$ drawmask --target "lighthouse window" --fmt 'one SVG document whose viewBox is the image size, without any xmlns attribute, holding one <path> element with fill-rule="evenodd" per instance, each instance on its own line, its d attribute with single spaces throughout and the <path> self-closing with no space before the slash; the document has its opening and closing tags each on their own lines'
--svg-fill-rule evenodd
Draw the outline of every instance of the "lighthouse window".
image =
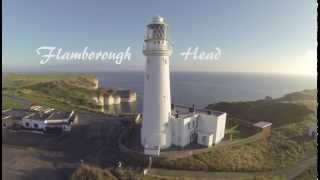
<svg viewBox="0 0 320 180">
<path fill-rule="evenodd" d="M 149 80 L 149 74 L 147 74 L 146 77 L 147 80 Z"/>
<path fill-rule="evenodd" d="M 150 62 L 149 58 L 148 60 L 147 58 L 147 64 L 151 63 Z"/>
<path fill-rule="evenodd" d="M 162 56 L 162 60 L 164 64 L 167 64 L 167 58 L 163 57 Z"/>
</svg>

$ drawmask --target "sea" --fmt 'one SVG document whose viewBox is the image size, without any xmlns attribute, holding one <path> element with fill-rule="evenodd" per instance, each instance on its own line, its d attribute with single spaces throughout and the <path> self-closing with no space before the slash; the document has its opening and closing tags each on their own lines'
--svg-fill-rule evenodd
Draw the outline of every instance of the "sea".
<svg viewBox="0 0 320 180">
<path fill-rule="evenodd" d="M 171 72 L 170 76 L 171 80 L 171 103 L 191 106 L 194 105 L 199 108 L 203 108 L 212 103 L 237 101 L 251 101 L 265 98 L 267 96 L 277 98 L 289 93 L 306 89 L 313 89 L 317 88 L 317 78 L 310 76 L 287 75 L 252 73 L 235 73 L 201 72 Z M 137 101 L 133 103 L 122 103 L 119 105 L 114 105 L 103 107 L 103 112 L 113 113 L 130 112 L 128 113 L 142 112 L 144 72 L 131 72 L 110 72 L 96 73 L 96 76 L 99 81 L 101 86 L 106 88 L 123 89 L 129 89 L 137 92 Z"/>
</svg>

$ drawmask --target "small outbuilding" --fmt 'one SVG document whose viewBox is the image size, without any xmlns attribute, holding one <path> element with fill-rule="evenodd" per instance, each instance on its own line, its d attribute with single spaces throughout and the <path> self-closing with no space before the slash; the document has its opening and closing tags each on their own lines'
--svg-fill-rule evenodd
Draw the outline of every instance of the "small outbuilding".
<svg viewBox="0 0 320 180">
<path fill-rule="evenodd" d="M 270 136 L 271 134 L 271 129 L 272 123 L 264 121 L 260 121 L 252 125 L 255 127 L 259 130 L 260 130 L 264 138 L 266 138 Z"/>
</svg>

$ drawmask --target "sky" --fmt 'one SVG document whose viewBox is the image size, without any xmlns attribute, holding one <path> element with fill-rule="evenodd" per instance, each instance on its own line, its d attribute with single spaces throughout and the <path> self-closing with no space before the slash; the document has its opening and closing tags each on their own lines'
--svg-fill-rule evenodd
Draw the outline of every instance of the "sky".
<svg viewBox="0 0 320 180">
<path fill-rule="evenodd" d="M 143 70 L 145 59 L 142 53 L 143 42 L 146 26 L 154 15 L 161 15 L 169 25 L 170 38 L 173 45 L 173 54 L 171 58 L 171 69 L 179 71 L 252 72 L 315 75 L 317 63 L 316 54 L 317 43 L 316 0 L 254 0 L 200 0 L 163 0 L 159 1 L 149 0 L 130 1 L 118 0 L 54 0 L 34 0 L 30 1 L 16 0 L 3 0 L 3 29 L 2 33 L 3 71 L 76 71 Z M 93 51 L 121 52 L 130 46 L 131 60 L 118 65 L 111 61 L 105 62 L 91 62 L 79 61 L 69 62 L 52 60 L 46 64 L 40 64 L 41 57 L 36 53 L 38 48 L 45 46 L 62 48 L 63 52 L 71 51 L 82 52 L 85 47 Z M 196 48 L 207 53 L 212 52 L 218 47 L 222 51 L 219 60 L 185 60 L 181 54 L 191 48 Z"/>
</svg>

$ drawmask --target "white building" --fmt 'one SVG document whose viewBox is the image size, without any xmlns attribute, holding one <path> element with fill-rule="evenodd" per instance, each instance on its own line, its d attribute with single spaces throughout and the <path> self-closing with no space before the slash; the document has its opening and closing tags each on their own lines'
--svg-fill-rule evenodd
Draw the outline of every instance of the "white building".
<svg viewBox="0 0 320 180">
<path fill-rule="evenodd" d="M 55 109 L 54 108 L 46 107 L 38 105 L 34 105 L 30 107 L 31 112 L 32 111 L 41 112 L 47 114 L 54 111 Z"/>
<path fill-rule="evenodd" d="M 168 26 L 162 17 L 157 16 L 153 18 L 151 23 L 147 25 L 147 30 L 144 42 L 144 47 L 143 52 L 146 57 L 146 62 L 144 82 L 143 118 L 144 118 L 141 131 L 141 141 L 146 154 L 153 154 L 159 151 L 159 149 L 167 148 L 171 146 L 171 131 L 170 127 L 171 113 L 170 79 L 169 64 L 169 60 L 172 53 L 171 47 L 167 37 Z"/>
<path fill-rule="evenodd" d="M 40 130 L 46 132 L 68 131 L 71 131 L 71 125 L 77 121 L 77 116 L 74 111 L 70 112 L 65 112 L 57 111 L 53 110 L 55 111 L 45 112 L 41 111 L 37 112 L 34 112 L 22 118 L 21 126 L 27 129 L 29 129 Z"/>
<path fill-rule="evenodd" d="M 226 119 L 226 113 L 208 110 L 202 110 L 180 106 L 175 106 L 173 110 L 172 109 L 174 117 L 171 124 L 172 126 L 172 145 L 183 147 L 192 143 L 197 143 L 209 147 L 220 142 L 223 139 L 224 135 Z"/>
<path fill-rule="evenodd" d="M 167 35 L 168 25 L 162 17 L 158 16 L 153 18 L 151 23 L 147 25 L 147 29 L 144 42 L 144 47 L 143 52 L 146 57 L 144 84 L 143 115 L 143 121 L 141 131 L 141 143 L 144 148 L 144 153 L 148 155 L 159 155 L 161 149 L 167 148 L 173 145 L 183 147 L 193 142 L 209 146 L 220 142 L 224 136 L 226 117 L 226 113 L 216 112 L 206 110 L 204 111 L 197 111 L 193 107 L 191 111 L 185 112 L 171 111 L 170 79 L 169 60 L 172 53 L 172 49 Z"/>
</svg>

